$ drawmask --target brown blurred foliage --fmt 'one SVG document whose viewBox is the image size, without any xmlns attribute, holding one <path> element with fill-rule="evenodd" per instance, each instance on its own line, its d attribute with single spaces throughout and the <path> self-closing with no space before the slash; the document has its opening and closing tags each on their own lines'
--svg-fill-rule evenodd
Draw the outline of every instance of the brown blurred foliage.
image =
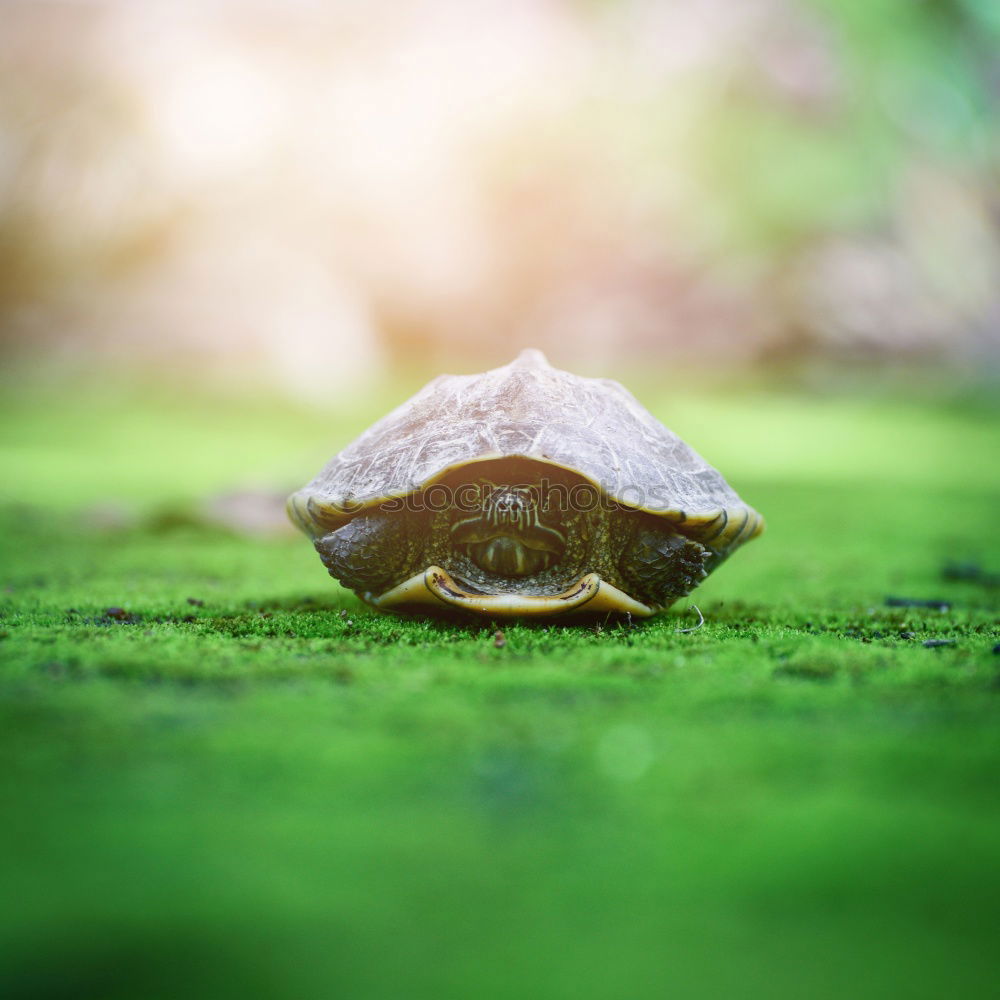
<svg viewBox="0 0 1000 1000">
<path fill-rule="evenodd" d="M 710 0 L 706 3 L 428 0 L 412 4 L 40 2 L 6 2 L 0 36 L 0 337 L 7 356 L 76 369 L 111 364 L 146 366 L 160 373 L 269 381 L 297 393 L 323 396 L 409 357 L 444 367 L 502 359 L 529 343 L 568 363 L 599 368 L 614 359 L 723 365 L 810 356 L 995 360 L 1000 353 L 1000 208 L 996 181 L 1000 18 L 977 2 L 810 3 L 792 0 Z"/>
</svg>

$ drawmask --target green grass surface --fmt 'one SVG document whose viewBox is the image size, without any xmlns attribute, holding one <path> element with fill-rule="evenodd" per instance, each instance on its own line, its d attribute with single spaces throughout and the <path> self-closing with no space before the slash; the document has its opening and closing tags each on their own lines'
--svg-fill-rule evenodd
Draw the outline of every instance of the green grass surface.
<svg viewBox="0 0 1000 1000">
<path fill-rule="evenodd" d="M 1000 572 L 1000 426 L 995 409 L 945 393 L 908 399 L 833 392 L 642 392 L 643 396 L 769 518 L 768 532 L 722 567 L 694 596 L 707 620 L 699 631 L 687 603 L 641 627 L 506 627 L 500 648 L 491 629 L 378 617 L 332 583 L 302 537 L 231 535 L 190 515 L 202 497 L 236 484 L 294 488 L 393 399 L 372 400 L 346 417 L 243 402 L 50 388 L 10 390 L 0 416 L 0 459 L 6 469 L 0 563 L 0 967 L 4 996 L 85 997 L 925 997 L 985 995 L 997 982 L 996 928 L 1000 919 L 1000 592 L 987 580 L 946 580 L 942 567 L 966 561 Z M 948 601 L 948 610 L 886 607 L 887 595 Z"/>
</svg>

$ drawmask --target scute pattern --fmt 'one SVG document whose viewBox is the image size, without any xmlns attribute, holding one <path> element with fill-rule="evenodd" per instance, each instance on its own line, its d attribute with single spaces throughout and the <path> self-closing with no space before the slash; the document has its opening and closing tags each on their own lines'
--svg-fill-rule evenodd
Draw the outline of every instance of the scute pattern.
<svg viewBox="0 0 1000 1000">
<path fill-rule="evenodd" d="M 357 591 L 379 591 L 394 582 L 398 573 L 397 566 L 406 550 L 408 523 L 405 518 L 392 517 L 377 511 L 360 515 L 338 529 L 314 540 L 315 547 L 324 565 L 332 576 Z"/>
<path fill-rule="evenodd" d="M 439 377 L 374 425 L 329 462 L 311 482 L 290 499 L 290 510 L 301 523 L 303 511 L 321 507 L 350 514 L 387 498 L 406 495 L 428 484 L 449 468 L 489 457 L 523 456 L 569 468 L 600 485 L 612 499 L 668 518 L 696 538 L 700 525 L 723 515 L 743 528 L 741 542 L 756 534 L 762 522 L 710 464 L 657 420 L 618 382 L 577 376 L 551 367 L 539 351 L 525 351 L 510 364 L 478 375 Z M 737 539 L 721 536 L 715 544 L 726 548 Z"/>
<path fill-rule="evenodd" d="M 710 563 L 713 554 L 709 549 L 664 527 L 657 530 L 646 529 L 637 533 L 632 543 L 623 555 L 621 568 L 631 594 L 654 605 L 671 603 L 677 598 L 691 592 L 707 575 L 706 564 Z"/>
</svg>

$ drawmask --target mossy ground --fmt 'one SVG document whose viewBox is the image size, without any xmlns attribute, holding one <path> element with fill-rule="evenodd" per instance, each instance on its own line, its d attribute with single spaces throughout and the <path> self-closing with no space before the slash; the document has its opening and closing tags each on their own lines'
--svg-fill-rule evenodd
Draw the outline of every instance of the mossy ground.
<svg viewBox="0 0 1000 1000">
<path fill-rule="evenodd" d="M 906 400 L 855 393 L 751 390 L 642 396 L 768 516 L 769 530 L 695 593 L 705 625 L 686 604 L 640 627 L 519 627 L 458 626 L 377 616 L 330 582 L 304 538 L 231 535 L 186 514 L 198 497 L 232 485 L 298 486 L 386 402 L 343 419 L 261 405 L 35 388 L 8 393 L 0 428 L 4 483 L 0 641 L 1 955 L 7 995 L 66 997 L 302 997 L 975 996 L 995 987 L 1000 909 L 1000 590 L 1000 422 L 994 409 L 939 393 Z M 945 601 L 947 608 L 887 606 L 887 596 Z M 979 578 L 951 580 L 942 568 L 972 563 Z M 93 508 L 111 496 L 127 508 Z"/>
</svg>

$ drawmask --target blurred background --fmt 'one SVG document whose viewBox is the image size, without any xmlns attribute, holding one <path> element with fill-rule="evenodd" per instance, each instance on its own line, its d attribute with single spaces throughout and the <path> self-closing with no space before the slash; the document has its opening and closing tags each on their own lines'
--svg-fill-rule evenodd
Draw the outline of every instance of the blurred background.
<svg viewBox="0 0 1000 1000">
<path fill-rule="evenodd" d="M 17 998 L 565 997 L 974 998 L 996 993 L 1000 617 L 1000 1 L 970 0 L 0 0 L 0 816 L 0 995 Z M 463 631 L 372 616 L 333 583 L 282 505 L 334 452 L 432 375 L 503 364 L 528 345 L 572 372 L 617 376 L 769 519 L 767 533 L 695 592 L 704 629 L 687 603 L 645 629 Z"/>
<path fill-rule="evenodd" d="M 64 376 L 148 372 L 158 380 L 258 387 L 321 404 L 406 367 L 466 371 L 507 360 L 523 345 L 541 346 L 560 366 L 593 372 L 637 366 L 744 370 L 807 361 L 997 369 L 1000 348 L 1000 4 L 984 0 L 428 0 L 409 5 L 382 0 L 205 0 L 201 3 L 4 0 L 0 5 L 0 349 L 7 372 L 44 369 Z"/>
</svg>

